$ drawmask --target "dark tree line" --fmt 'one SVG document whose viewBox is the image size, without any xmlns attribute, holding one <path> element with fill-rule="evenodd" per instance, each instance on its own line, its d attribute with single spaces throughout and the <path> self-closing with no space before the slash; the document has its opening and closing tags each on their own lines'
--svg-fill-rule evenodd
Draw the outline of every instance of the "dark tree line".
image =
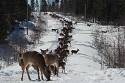
<svg viewBox="0 0 125 83">
<path fill-rule="evenodd" d="M 1 25 L 0 30 L 0 43 L 3 43 L 4 41 L 7 37 L 7 36 L 12 30 L 11 31 L 13 24 L 14 26 L 14 20 L 22 21 L 22 20 L 26 19 L 27 13 L 27 0 L 0 0 L 0 27 Z M 30 16 L 30 11 L 29 14 Z"/>
<path fill-rule="evenodd" d="M 108 24 L 123 25 L 125 24 L 125 0 L 94 0 L 56 0 L 53 2 L 49 4 L 45 1 L 47 0 L 40 0 L 41 3 L 40 7 L 40 11 L 49 11 L 53 12 L 56 11 L 66 13 L 71 13 L 77 15 L 81 15 L 85 16 L 85 12 L 87 20 L 91 20 L 95 18 L 98 23 L 104 24 Z M 0 20 L 1 18 L 0 25 L 0 43 L 4 42 L 3 41 L 7 36 L 10 31 L 12 26 L 13 26 L 13 22 L 14 20 L 18 20 L 20 21 L 26 19 L 27 11 L 27 0 L 0 0 Z M 36 6 L 36 5 L 34 0 L 31 0 L 31 9 L 34 10 Z M 38 0 L 35 1 L 37 1 L 36 3 L 38 4 Z M 30 13 L 28 13 L 29 15 L 30 18 Z M 60 1 L 60 5 L 59 2 L 59 1 Z M 30 8 L 29 6 L 28 8 Z M 86 13 L 85 11 L 86 9 Z"/>
<path fill-rule="evenodd" d="M 125 24 L 124 22 L 125 18 L 125 0 L 112 0 L 114 1 L 110 0 L 61 0 L 61 2 L 60 6 L 56 6 L 57 3 L 59 3 L 59 0 L 56 0 L 47 6 L 45 2 L 46 2 L 46 0 L 42 0 L 44 5 L 43 6 L 45 7 L 42 7 L 44 10 L 41 11 L 47 10 L 48 11 L 57 11 L 58 8 L 58 11 L 65 13 L 72 13 L 76 15 L 85 15 L 85 9 L 86 11 L 86 17 L 87 19 L 91 19 L 95 18 L 97 22 L 101 23 L 102 24 L 108 24 L 123 25 Z M 47 9 L 48 7 L 48 10 Z"/>
<path fill-rule="evenodd" d="M 40 11 L 42 11 L 46 12 L 47 10 L 47 4 L 46 0 L 41 0 L 41 7 Z"/>
<path fill-rule="evenodd" d="M 62 0 L 61 7 L 63 10 L 63 12 L 75 13 L 77 15 L 81 15 L 79 14 L 84 15 L 85 13 L 85 5 L 86 7 L 86 14 L 87 18 L 96 18 L 98 22 L 99 20 L 100 22 L 108 24 L 113 23 L 120 25 L 125 24 L 120 22 L 123 21 L 124 21 L 125 17 L 125 0 L 112 0 L 114 1 L 110 0 Z"/>
</svg>

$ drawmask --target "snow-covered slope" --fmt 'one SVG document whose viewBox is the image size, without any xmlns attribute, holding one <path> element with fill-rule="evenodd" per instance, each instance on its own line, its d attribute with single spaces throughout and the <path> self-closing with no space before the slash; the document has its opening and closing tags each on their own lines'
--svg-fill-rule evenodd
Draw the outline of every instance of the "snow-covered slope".
<svg viewBox="0 0 125 83">
<path fill-rule="evenodd" d="M 59 72 L 59 77 L 55 76 L 52 75 L 51 78 L 52 81 L 38 81 L 37 78 L 37 72 L 32 68 L 29 70 L 32 81 L 29 81 L 25 71 L 24 77 L 24 81 L 21 81 L 21 67 L 16 62 L 14 65 L 1 70 L 0 73 L 0 83 L 42 83 L 40 82 L 45 83 L 124 83 L 125 79 L 125 73 L 124 69 L 117 69 L 99 70 L 101 69 L 101 65 L 95 60 L 100 59 L 98 55 L 97 50 L 93 47 L 92 42 L 93 38 L 92 36 L 93 34 L 91 33 L 93 29 L 94 25 L 90 26 L 90 27 L 83 23 L 77 23 L 79 24 L 75 25 L 75 28 L 72 33 L 73 37 L 73 39 L 69 48 L 69 50 L 75 49 L 79 48 L 81 50 L 76 54 L 71 55 L 71 52 L 70 55 L 66 64 L 66 72 L 65 74 L 61 72 L 61 68 Z M 44 34 L 41 38 L 40 41 L 43 43 L 41 44 L 37 44 L 35 49 L 32 49 L 40 52 L 40 49 L 44 49 L 49 48 L 49 50 L 56 48 L 58 41 L 57 43 L 57 39 L 59 36 L 56 32 L 52 32 L 51 30 L 52 28 L 56 28 L 61 29 L 62 27 L 61 22 L 60 24 L 59 20 L 53 18 L 48 15 L 43 16 L 46 18 L 47 22 L 46 32 Z"/>
</svg>

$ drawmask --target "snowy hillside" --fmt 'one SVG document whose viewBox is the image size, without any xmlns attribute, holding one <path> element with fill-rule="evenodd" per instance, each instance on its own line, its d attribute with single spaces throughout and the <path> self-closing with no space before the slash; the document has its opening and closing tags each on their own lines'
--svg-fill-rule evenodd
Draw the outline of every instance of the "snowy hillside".
<svg viewBox="0 0 125 83">
<path fill-rule="evenodd" d="M 95 26 L 96 25 L 88 26 L 84 23 L 76 23 L 78 24 L 74 25 L 75 28 L 72 33 L 71 33 L 73 37 L 71 42 L 71 46 L 69 46 L 69 50 L 75 49 L 76 51 L 77 47 L 80 51 L 76 54 L 71 55 L 71 52 L 69 55 L 68 60 L 66 64 L 66 73 L 62 73 L 60 68 L 59 71 L 59 77 L 55 76 L 52 75 L 51 78 L 52 81 L 38 81 L 37 78 L 37 72 L 31 67 L 29 71 L 32 80 L 30 82 L 28 79 L 26 72 L 25 72 L 23 81 L 21 81 L 21 75 L 22 71 L 21 68 L 18 63 L 15 63 L 14 65 L 1 70 L 0 71 L 0 83 L 124 83 L 125 79 L 125 73 L 124 69 L 113 69 L 101 70 L 101 66 L 98 61 L 100 58 L 97 51 L 94 47 L 92 43 L 93 37 L 92 31 Z M 44 15 L 44 19 L 45 17 L 47 22 L 46 32 L 41 36 L 40 41 L 41 42 L 43 43 L 37 44 L 33 50 L 40 52 L 40 49 L 44 49 L 49 48 L 47 49 L 51 50 L 57 47 L 58 42 L 57 41 L 58 38 L 60 37 L 59 34 L 53 31 L 51 31 L 51 29 L 56 28 L 60 30 L 63 27 L 60 21 L 57 19 L 52 18 L 50 15 Z"/>
</svg>

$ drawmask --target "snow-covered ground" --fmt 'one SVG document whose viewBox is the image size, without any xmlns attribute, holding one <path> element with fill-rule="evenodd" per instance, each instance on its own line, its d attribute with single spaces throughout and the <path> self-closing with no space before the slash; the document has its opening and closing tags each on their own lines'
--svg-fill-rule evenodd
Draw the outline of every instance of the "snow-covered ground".
<svg viewBox="0 0 125 83">
<path fill-rule="evenodd" d="M 69 46 L 69 50 L 76 49 L 78 48 L 80 51 L 76 54 L 71 55 L 71 52 L 68 58 L 68 60 L 66 64 L 66 72 L 65 74 L 61 72 L 61 68 L 59 72 L 59 77 L 55 76 L 51 76 L 51 80 L 53 81 L 38 81 L 37 78 L 37 73 L 31 66 L 30 70 L 29 70 L 32 81 L 29 81 L 25 71 L 24 77 L 24 81 L 21 81 L 21 72 L 22 74 L 21 68 L 18 64 L 18 63 L 13 64 L 13 66 L 10 66 L 4 69 L 0 70 L 0 83 L 42 83 L 40 82 L 45 83 L 125 83 L 125 73 L 124 69 L 113 69 L 101 70 L 101 66 L 97 60 L 100 60 L 100 58 L 98 55 L 97 51 L 92 44 L 93 36 L 92 31 L 95 26 L 94 25 L 90 26 L 90 27 L 83 23 L 77 23 L 79 24 L 75 25 L 74 24 L 75 28 L 72 33 L 73 39 L 71 43 L 71 46 Z M 46 18 L 47 24 L 46 31 L 42 37 L 39 40 L 44 43 L 40 44 L 36 44 L 36 48 L 32 49 L 40 52 L 40 49 L 44 49 L 49 48 L 47 49 L 51 50 L 56 48 L 58 43 L 57 41 L 58 37 L 60 37 L 58 33 L 54 32 L 51 31 L 52 28 L 56 28 L 61 29 L 62 27 L 62 25 L 59 20 L 53 18 L 48 15 L 43 16 Z"/>
</svg>

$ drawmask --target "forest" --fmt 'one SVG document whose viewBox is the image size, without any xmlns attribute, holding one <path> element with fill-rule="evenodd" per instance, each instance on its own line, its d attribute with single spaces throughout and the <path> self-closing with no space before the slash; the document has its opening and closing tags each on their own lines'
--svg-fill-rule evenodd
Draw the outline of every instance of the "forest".
<svg viewBox="0 0 125 83">
<path fill-rule="evenodd" d="M 95 20 L 96 22 L 100 24 L 108 24 L 120 26 L 118 25 L 124 25 L 125 23 L 125 0 L 91 0 L 57 0 L 50 2 L 50 3 L 45 0 L 40 0 L 40 3 L 42 3 L 39 7 L 41 12 L 56 12 L 67 13 L 75 15 L 83 15 L 85 17 L 84 20 L 92 21 L 93 22 L 95 18 Z M 29 20 L 31 16 L 30 15 L 31 11 L 39 11 L 37 10 L 36 9 L 36 5 L 38 8 L 38 0 L 36 0 L 36 2 L 33 0 L 31 0 L 31 6 L 28 5 L 28 9 L 27 6 L 27 0 L 1 0 L 0 3 L 0 17 L 1 21 L 0 22 L 0 26 L 3 26 L 0 29 L 0 43 L 1 43 L 6 39 L 7 35 L 8 34 L 10 33 L 14 24 L 14 20 L 16 20 L 20 21 L 26 19 L 27 19 L 27 8 L 28 10 L 28 18 Z M 21 14 L 21 18 L 20 16 Z"/>
</svg>

